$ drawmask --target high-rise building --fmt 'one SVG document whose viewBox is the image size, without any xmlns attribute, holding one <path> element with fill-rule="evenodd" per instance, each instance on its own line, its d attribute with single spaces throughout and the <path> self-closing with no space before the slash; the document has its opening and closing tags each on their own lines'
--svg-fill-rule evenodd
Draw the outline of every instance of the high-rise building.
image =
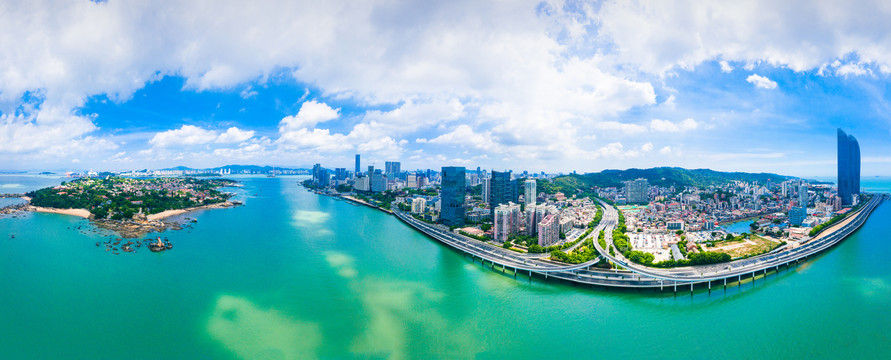
<svg viewBox="0 0 891 360">
<path fill-rule="evenodd" d="M 547 214 L 538 225 L 538 244 L 541 246 L 549 246 L 559 242 L 559 235 L 560 231 L 559 226 L 559 217 L 555 214 Z"/>
<path fill-rule="evenodd" d="M 839 195 L 842 199 L 843 205 L 849 205 L 853 204 L 853 197 L 860 193 L 860 151 L 859 144 L 855 138 L 851 135 L 847 135 L 844 131 L 838 128 L 838 191 Z"/>
<path fill-rule="evenodd" d="M 315 186 L 320 187 L 327 187 L 329 184 L 330 177 L 328 173 L 327 169 L 322 168 L 318 163 L 314 165 L 312 173 L 312 181 Z"/>
<path fill-rule="evenodd" d="M 495 208 L 493 220 L 495 240 L 499 242 L 505 242 L 511 234 L 515 234 L 519 231 L 520 211 L 519 205 L 512 203 L 502 204 Z"/>
<path fill-rule="evenodd" d="M 401 168 L 401 162 L 386 161 L 385 164 L 385 173 L 387 177 L 389 182 L 395 181 L 398 177 L 401 171 L 400 166 Z"/>
<path fill-rule="evenodd" d="M 360 174 L 360 156 L 361 155 L 357 154 L 355 156 L 355 172 L 354 177 L 358 177 Z"/>
<path fill-rule="evenodd" d="M 526 207 L 536 204 L 536 200 L 537 194 L 536 187 L 537 185 L 535 180 L 529 179 L 525 181 L 525 189 L 524 198 Z"/>
<path fill-rule="evenodd" d="M 498 205 L 505 204 L 512 202 L 511 197 L 512 193 L 511 188 L 510 173 L 506 172 L 492 171 L 492 175 L 489 181 L 489 195 L 488 193 L 490 211 L 494 220 L 494 210 Z"/>
<path fill-rule="evenodd" d="M 625 181 L 625 191 L 626 199 L 627 203 L 649 203 L 648 192 L 648 187 L 649 189 L 648 180 L 641 178 L 631 181 Z"/>
<path fill-rule="evenodd" d="M 380 170 L 374 170 L 370 167 L 368 176 L 370 179 L 370 191 L 375 192 L 382 192 L 387 190 L 387 184 L 386 175 L 382 174 Z"/>
<path fill-rule="evenodd" d="M 441 202 L 441 218 L 444 225 L 449 226 L 460 226 L 464 224 L 465 210 L 464 211 L 465 190 L 465 180 L 466 176 L 464 167 L 442 167 Z"/>
<path fill-rule="evenodd" d="M 789 212 L 788 216 L 789 218 L 789 224 L 799 226 L 806 220 L 807 216 L 807 210 L 803 207 L 793 207 Z"/>
<path fill-rule="evenodd" d="M 347 177 L 347 172 L 345 168 L 336 168 L 335 171 L 335 179 L 339 181 L 344 181 Z"/>
<path fill-rule="evenodd" d="M 481 184 L 483 185 L 481 186 L 482 192 L 482 200 L 483 202 L 488 204 L 489 202 L 491 189 L 490 178 L 482 178 Z"/>
<path fill-rule="evenodd" d="M 808 204 L 808 185 L 803 181 L 801 181 L 799 185 L 799 206 L 806 208 Z"/>
</svg>

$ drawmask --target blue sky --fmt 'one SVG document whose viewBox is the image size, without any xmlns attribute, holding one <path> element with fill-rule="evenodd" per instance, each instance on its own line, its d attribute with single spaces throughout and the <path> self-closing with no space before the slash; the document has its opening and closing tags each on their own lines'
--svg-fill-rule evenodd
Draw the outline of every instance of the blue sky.
<svg viewBox="0 0 891 360">
<path fill-rule="evenodd" d="M 880 1 L 846 4 L 818 1 L 720 3 L 716 2 L 571 1 L 451 2 L 402 1 L 245 3 L 224 1 L 0 2 L 0 170 L 120 170 L 177 166 L 210 167 L 231 164 L 351 167 L 354 154 L 361 153 L 365 162 L 402 161 L 404 169 L 435 168 L 446 165 L 552 172 L 588 172 L 611 168 L 674 166 L 818 176 L 835 173 L 835 130 L 840 127 L 860 140 L 864 175 L 891 175 L 891 35 L 885 24 L 891 9 Z"/>
</svg>

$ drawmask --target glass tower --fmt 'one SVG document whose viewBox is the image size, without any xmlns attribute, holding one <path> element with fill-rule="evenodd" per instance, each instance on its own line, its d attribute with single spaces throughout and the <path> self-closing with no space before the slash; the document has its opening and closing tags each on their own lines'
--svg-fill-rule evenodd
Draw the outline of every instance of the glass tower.
<svg viewBox="0 0 891 360">
<path fill-rule="evenodd" d="M 460 226 L 464 224 L 465 213 L 464 208 L 466 177 L 464 167 L 442 167 L 441 213 L 442 223 L 447 226 Z"/>
<path fill-rule="evenodd" d="M 855 138 L 851 135 L 847 135 L 844 131 L 838 128 L 838 193 L 843 205 L 851 205 L 853 202 L 853 197 L 860 193 L 860 153 L 859 144 Z"/>
</svg>

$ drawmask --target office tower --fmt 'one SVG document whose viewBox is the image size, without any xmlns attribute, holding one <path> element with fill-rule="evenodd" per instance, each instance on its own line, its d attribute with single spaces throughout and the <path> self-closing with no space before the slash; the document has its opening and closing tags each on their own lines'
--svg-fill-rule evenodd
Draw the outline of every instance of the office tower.
<svg viewBox="0 0 891 360">
<path fill-rule="evenodd" d="M 535 180 L 529 179 L 525 181 L 525 191 L 524 196 L 525 204 L 527 207 L 531 205 L 535 205 L 536 203 L 537 192 L 536 189 L 537 185 Z"/>
<path fill-rule="evenodd" d="M 799 185 L 799 206 L 802 207 L 806 208 L 808 204 L 808 185 L 802 181 L 801 181 Z"/>
<path fill-rule="evenodd" d="M 838 191 L 839 195 L 842 199 L 843 205 L 849 205 L 853 204 L 853 197 L 860 193 L 860 153 L 859 144 L 855 138 L 851 135 L 847 135 L 844 131 L 838 128 Z"/>
<path fill-rule="evenodd" d="M 641 178 L 631 181 L 625 181 L 625 191 L 626 199 L 628 203 L 649 203 L 648 194 L 648 180 Z"/>
<path fill-rule="evenodd" d="M 492 171 L 492 175 L 489 179 L 489 192 L 488 196 L 491 216 L 494 220 L 494 210 L 499 205 L 511 202 L 511 188 L 510 173 L 506 172 Z"/>
<path fill-rule="evenodd" d="M 806 220 L 807 216 L 807 210 L 803 207 L 793 207 L 789 212 L 788 216 L 789 218 L 789 224 L 799 226 Z"/>
<path fill-rule="evenodd" d="M 361 155 L 357 154 L 355 156 L 355 172 L 354 177 L 358 177 L 360 174 L 360 156 Z"/>
<path fill-rule="evenodd" d="M 465 181 L 466 176 L 464 167 L 442 167 L 441 214 L 442 223 L 447 226 L 460 226 L 464 224 L 465 210 L 464 212 L 465 189 Z"/>
<path fill-rule="evenodd" d="M 489 203 L 490 195 L 490 178 L 482 178 L 481 184 L 482 196 L 482 200 L 483 202 L 488 204 Z"/>
<path fill-rule="evenodd" d="M 395 181 L 398 177 L 401 171 L 400 166 L 401 168 L 401 163 L 399 162 L 386 161 L 385 164 L 385 173 L 387 176 L 389 182 Z"/>
<path fill-rule="evenodd" d="M 382 192 L 387 190 L 387 180 L 385 175 L 379 170 L 375 170 L 371 167 L 369 167 L 369 173 L 371 192 Z"/>
</svg>

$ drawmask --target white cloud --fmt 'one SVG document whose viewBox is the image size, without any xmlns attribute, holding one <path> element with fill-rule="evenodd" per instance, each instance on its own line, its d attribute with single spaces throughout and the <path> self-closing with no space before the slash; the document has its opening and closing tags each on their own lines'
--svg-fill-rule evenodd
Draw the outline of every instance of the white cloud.
<svg viewBox="0 0 891 360">
<path fill-rule="evenodd" d="M 601 130 L 612 131 L 616 131 L 631 135 L 643 133 L 647 131 L 647 127 L 637 124 L 623 123 L 615 121 L 604 121 L 596 124 L 595 126 Z"/>
<path fill-rule="evenodd" d="M 297 115 L 291 116 L 287 116 L 280 121 L 280 128 L 286 129 L 298 129 L 302 128 L 313 127 L 320 123 L 336 119 L 338 118 L 340 109 L 334 109 L 326 104 L 312 100 L 303 103 Z"/>
<path fill-rule="evenodd" d="M 723 60 L 719 62 L 720 66 L 722 72 L 727 73 L 729 73 L 733 71 L 735 69 L 725 60 Z"/>
<path fill-rule="evenodd" d="M 452 131 L 425 142 L 436 144 L 448 144 L 473 147 L 478 149 L 491 151 L 495 150 L 492 135 L 490 134 L 482 134 L 474 132 L 470 126 L 466 125 L 459 125 Z"/>
<path fill-rule="evenodd" d="M 685 131 L 694 130 L 699 127 L 699 123 L 693 119 L 689 118 L 677 123 L 666 120 L 656 119 L 651 120 L 650 129 L 655 132 L 681 132 Z"/>
<path fill-rule="evenodd" d="M 216 132 L 191 125 L 183 125 L 181 128 L 157 133 L 149 140 L 149 144 L 159 147 L 186 146 L 204 144 L 212 142 L 216 140 L 218 136 Z"/>
<path fill-rule="evenodd" d="M 216 140 L 216 142 L 221 143 L 236 143 L 243 142 L 253 137 L 256 131 L 248 130 L 242 130 L 236 127 L 231 127 L 225 132 L 220 134 Z"/>
<path fill-rule="evenodd" d="M 746 81 L 753 84 L 758 88 L 767 89 L 774 89 L 777 87 L 777 83 L 773 81 L 766 77 L 755 74 L 753 74 L 747 77 Z"/>
<path fill-rule="evenodd" d="M 858 1 L 855 7 L 843 2 L 795 0 L 780 2 L 765 0 L 734 2 L 705 2 L 692 0 L 667 2 L 611 0 L 605 2 L 597 13 L 592 15 L 600 25 L 598 40 L 608 42 L 616 48 L 617 62 L 631 64 L 646 72 L 662 75 L 676 68 L 690 69 L 705 61 L 717 59 L 742 62 L 750 70 L 754 63 L 759 62 L 800 71 L 815 69 L 853 53 L 857 54 L 862 63 L 876 64 L 878 68 L 887 67 L 891 62 L 891 35 L 884 25 L 891 12 L 887 2 L 880 0 Z"/>
</svg>

